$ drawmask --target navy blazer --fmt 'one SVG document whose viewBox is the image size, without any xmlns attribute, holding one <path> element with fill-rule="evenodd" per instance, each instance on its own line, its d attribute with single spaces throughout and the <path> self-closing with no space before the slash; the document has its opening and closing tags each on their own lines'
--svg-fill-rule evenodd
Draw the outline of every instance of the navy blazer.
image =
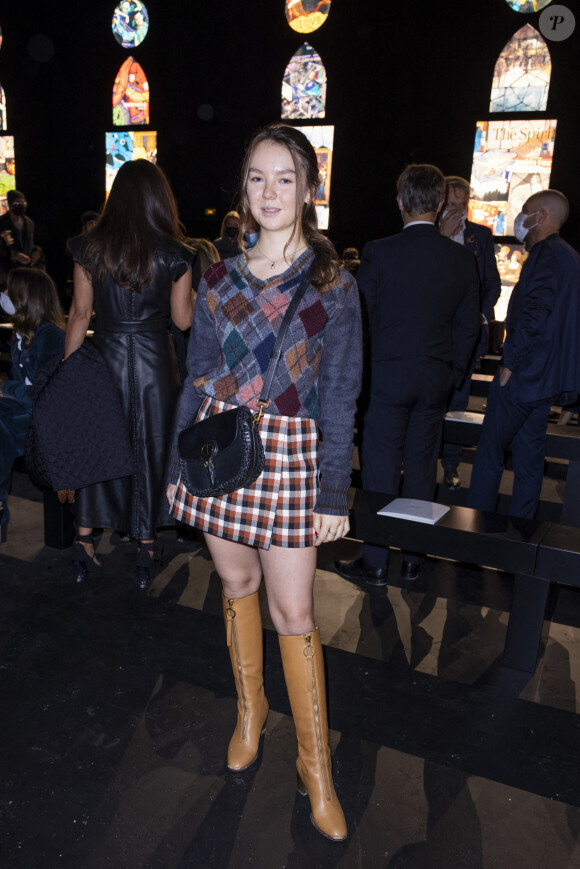
<svg viewBox="0 0 580 869">
<path fill-rule="evenodd" d="M 55 356 L 64 354 L 65 332 L 53 323 L 45 322 L 38 327 L 31 345 L 27 348 L 19 348 L 17 340 L 12 340 L 12 365 L 11 378 L 2 384 L 2 392 L 4 396 L 9 396 L 16 401 L 26 410 L 30 411 L 32 407 L 32 389 L 37 369 Z"/>
<path fill-rule="evenodd" d="M 506 337 L 503 354 L 503 364 L 512 371 L 518 385 L 518 397 L 522 402 L 553 401 L 559 394 L 580 394 L 580 255 L 555 232 L 547 238 L 533 245 L 521 272 L 520 279 L 511 296 L 506 323 Z"/>
<path fill-rule="evenodd" d="M 370 328 L 372 361 L 426 358 L 438 359 L 453 367 L 455 385 L 463 380 L 479 333 L 480 317 L 479 279 L 474 258 L 469 250 L 446 237 L 432 224 L 421 223 L 410 226 L 397 235 L 368 243 L 363 250 L 357 278 Z"/>
<path fill-rule="evenodd" d="M 464 246 L 473 252 L 476 258 L 481 286 L 481 307 L 484 317 L 489 321 L 494 318 L 494 307 L 501 293 L 501 280 L 496 261 L 493 234 L 489 228 L 466 220 L 464 232 Z"/>
</svg>

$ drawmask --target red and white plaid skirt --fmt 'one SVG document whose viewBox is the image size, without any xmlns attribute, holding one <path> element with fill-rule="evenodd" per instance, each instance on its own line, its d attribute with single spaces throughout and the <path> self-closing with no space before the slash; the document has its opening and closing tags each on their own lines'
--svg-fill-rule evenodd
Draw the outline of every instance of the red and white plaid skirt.
<svg viewBox="0 0 580 869">
<path fill-rule="evenodd" d="M 180 477 L 171 510 L 174 519 L 219 537 L 264 549 L 274 545 L 284 547 L 306 547 L 314 545 L 313 511 L 319 491 L 317 450 L 318 435 L 315 421 L 309 418 L 281 416 L 265 413 L 259 425 L 259 429 L 265 452 L 265 469 L 254 483 L 231 493 L 215 497 L 198 497 L 188 493 Z M 231 409 L 232 405 L 207 397 L 202 404 L 197 418 L 200 420 L 208 416 Z"/>
</svg>

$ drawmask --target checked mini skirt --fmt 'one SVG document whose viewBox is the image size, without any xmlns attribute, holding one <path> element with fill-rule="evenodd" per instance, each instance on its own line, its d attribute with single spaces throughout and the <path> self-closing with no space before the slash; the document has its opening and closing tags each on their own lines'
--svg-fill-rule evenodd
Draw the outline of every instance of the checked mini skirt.
<svg viewBox="0 0 580 869">
<path fill-rule="evenodd" d="M 314 545 L 313 511 L 319 491 L 317 451 L 318 435 L 315 421 L 309 418 L 281 416 L 265 413 L 259 425 L 259 429 L 265 452 L 265 470 L 252 485 L 221 496 L 204 498 L 191 495 L 179 479 L 171 511 L 176 520 L 222 538 L 265 549 L 273 545 L 284 547 L 306 547 Z M 197 420 L 232 408 L 233 406 L 208 396 L 202 403 Z"/>
</svg>

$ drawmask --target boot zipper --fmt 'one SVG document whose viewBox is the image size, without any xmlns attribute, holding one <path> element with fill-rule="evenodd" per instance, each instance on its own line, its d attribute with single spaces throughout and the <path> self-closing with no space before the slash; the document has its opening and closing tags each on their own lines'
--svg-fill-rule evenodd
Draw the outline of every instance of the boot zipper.
<svg viewBox="0 0 580 869">
<path fill-rule="evenodd" d="M 241 739 L 244 740 L 246 736 L 247 720 L 247 710 L 244 687 L 244 682 L 242 668 L 240 661 L 237 638 L 237 631 L 235 625 L 235 612 L 233 608 L 234 599 L 228 599 L 228 603 L 233 615 L 229 618 L 228 625 L 231 626 L 231 636 L 232 636 L 238 674 L 238 689 L 243 708 L 242 727 Z"/>
<path fill-rule="evenodd" d="M 318 695 L 314 660 L 315 650 L 311 645 L 311 634 L 305 635 L 306 646 L 304 650 L 304 655 L 309 661 L 314 718 L 319 758 L 325 796 L 328 801 L 332 799 L 329 783 L 329 777 L 324 752 Z"/>
</svg>

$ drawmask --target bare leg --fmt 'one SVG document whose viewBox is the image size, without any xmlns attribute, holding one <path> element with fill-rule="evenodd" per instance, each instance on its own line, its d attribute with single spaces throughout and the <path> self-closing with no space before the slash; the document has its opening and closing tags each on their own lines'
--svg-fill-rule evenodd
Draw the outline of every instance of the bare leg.
<svg viewBox="0 0 580 869">
<path fill-rule="evenodd" d="M 260 550 L 259 555 L 264 575 L 270 614 L 277 632 L 282 635 L 291 635 L 304 634 L 314 629 L 313 589 L 316 566 L 316 547 L 291 548 L 272 546 L 267 550 Z"/>
</svg>

